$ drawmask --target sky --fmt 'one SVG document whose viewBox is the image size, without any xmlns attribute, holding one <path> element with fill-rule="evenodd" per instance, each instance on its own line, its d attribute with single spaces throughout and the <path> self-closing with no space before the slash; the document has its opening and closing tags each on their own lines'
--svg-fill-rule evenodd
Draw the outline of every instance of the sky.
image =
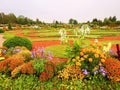
<svg viewBox="0 0 120 90">
<path fill-rule="evenodd" d="M 48 22 L 53 22 L 53 20 L 55 20 L 63 22 L 68 22 L 70 18 L 76 19 L 79 22 L 83 22 L 92 21 L 94 17 L 95 18 L 102 20 L 106 17 L 108 18 L 110 16 L 116 16 L 119 21 L 120 19 L 120 0 L 0 0 L 0 12 L 4 12 L 6 14 L 13 13 L 17 16 L 22 15 L 26 17 L 28 17 L 34 20 L 37 18 L 41 21 Z"/>
</svg>

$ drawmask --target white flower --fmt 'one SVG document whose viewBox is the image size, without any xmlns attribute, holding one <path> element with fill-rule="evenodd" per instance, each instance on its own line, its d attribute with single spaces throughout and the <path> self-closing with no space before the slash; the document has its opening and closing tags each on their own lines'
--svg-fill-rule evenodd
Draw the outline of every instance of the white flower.
<svg viewBox="0 0 120 90">
<path fill-rule="evenodd" d="M 88 25 L 82 25 L 80 29 L 79 28 L 79 33 L 80 31 L 82 35 L 85 35 L 90 34 L 90 29 Z"/>
</svg>

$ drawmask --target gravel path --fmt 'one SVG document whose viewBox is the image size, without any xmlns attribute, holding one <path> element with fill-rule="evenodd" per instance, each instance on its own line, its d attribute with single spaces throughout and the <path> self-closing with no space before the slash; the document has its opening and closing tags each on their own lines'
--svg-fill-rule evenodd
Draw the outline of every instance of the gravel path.
<svg viewBox="0 0 120 90">
<path fill-rule="evenodd" d="M 6 40 L 2 37 L 5 35 L 0 34 L 0 48 L 2 45 L 2 43 Z"/>
</svg>

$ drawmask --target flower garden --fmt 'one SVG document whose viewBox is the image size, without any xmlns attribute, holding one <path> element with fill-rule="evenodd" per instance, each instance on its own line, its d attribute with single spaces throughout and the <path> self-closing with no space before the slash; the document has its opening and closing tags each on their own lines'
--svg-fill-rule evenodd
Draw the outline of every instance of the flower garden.
<svg viewBox="0 0 120 90">
<path fill-rule="evenodd" d="M 38 42 L 38 38 L 34 37 L 38 35 L 37 33 L 32 31 L 33 35 L 29 35 L 31 34 L 30 32 L 26 32 L 20 35 L 16 34 L 17 36 L 5 40 L 3 44 L 3 47 L 0 48 L 1 49 L 0 58 L 0 90 L 119 90 L 120 88 L 120 62 L 116 53 L 111 50 L 111 43 L 107 42 L 106 43 L 97 41 L 97 39 L 96 38 L 94 43 L 93 40 L 95 39 L 90 39 L 86 37 L 90 34 L 88 33 L 93 33 L 95 32 L 90 32 L 89 28 L 87 26 L 83 26 L 80 30 L 72 32 L 69 31 L 69 37 L 65 29 L 62 29 L 58 31 L 55 31 L 54 35 L 50 33 L 52 32 L 46 31 L 49 36 L 48 36 L 42 32 L 40 32 L 44 35 L 40 37 L 43 37 L 40 42 Z M 44 37 L 48 37 L 50 40 L 52 36 L 54 36 L 54 40 L 49 41 L 45 42 L 43 41 Z M 112 44 L 117 44 L 113 40 Z M 70 33 L 74 33 L 76 35 L 74 35 Z M 60 40 L 57 39 L 60 38 Z M 57 55 L 55 54 L 58 53 Z"/>
</svg>

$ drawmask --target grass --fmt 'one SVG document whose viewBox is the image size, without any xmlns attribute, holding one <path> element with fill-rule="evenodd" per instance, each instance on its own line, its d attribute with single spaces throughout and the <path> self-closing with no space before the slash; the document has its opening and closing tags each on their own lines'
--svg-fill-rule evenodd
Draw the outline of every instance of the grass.
<svg viewBox="0 0 120 90">
<path fill-rule="evenodd" d="M 16 31 L 7 31 L 3 34 L 6 35 L 3 37 L 7 39 L 12 37 L 16 34 L 23 33 L 26 37 L 30 34 L 34 34 L 35 32 L 36 36 L 36 37 L 32 37 L 32 39 L 31 37 L 32 41 L 40 41 L 43 40 L 41 41 L 45 40 L 48 40 L 49 37 L 51 41 L 53 39 L 54 40 L 59 39 L 60 36 L 58 32 L 59 32 L 60 29 L 49 29 L 51 30 L 47 29 L 46 30 L 44 29 L 34 30 L 34 32 L 30 32 L 32 31 L 29 29 L 24 29 L 26 30 Z M 107 30 L 98 29 L 96 30 L 91 30 L 91 33 L 85 37 L 90 38 L 102 38 L 104 36 L 116 36 L 120 35 L 120 30 L 111 30 L 113 29 Z M 77 37 L 73 34 L 73 30 L 71 29 L 67 29 L 66 31 L 72 32 L 68 35 L 69 37 L 70 38 L 75 38 Z M 36 39 L 37 37 L 37 40 Z"/>
<path fill-rule="evenodd" d="M 103 41 L 99 43 L 104 44 L 109 44 L 107 43 L 111 42 L 111 44 L 120 44 L 120 41 L 119 40 L 115 40 L 113 41 Z"/>
<path fill-rule="evenodd" d="M 54 46 L 50 46 L 45 48 L 46 51 L 48 51 L 52 52 L 54 57 L 66 58 L 65 53 L 66 46 L 64 45 L 56 45 Z"/>
<path fill-rule="evenodd" d="M 8 33 L 4 33 L 4 37 L 3 38 L 7 39 L 11 38 L 15 36 L 15 34 Z"/>
<path fill-rule="evenodd" d="M 108 30 L 104 30 L 100 29 L 102 30 L 99 29 L 97 30 L 91 30 L 90 36 L 91 35 L 95 35 L 108 36 L 116 36 L 120 35 L 120 30 L 111 30 L 113 29 Z"/>
</svg>

